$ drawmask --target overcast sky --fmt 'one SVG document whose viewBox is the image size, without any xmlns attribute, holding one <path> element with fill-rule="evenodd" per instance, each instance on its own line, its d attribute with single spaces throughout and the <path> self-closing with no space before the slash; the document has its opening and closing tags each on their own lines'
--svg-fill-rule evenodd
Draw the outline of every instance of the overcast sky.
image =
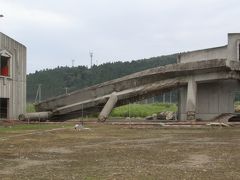
<svg viewBox="0 0 240 180">
<path fill-rule="evenodd" d="M 71 66 L 73 58 L 75 61 L 75 66 L 80 65 L 90 65 L 89 51 L 93 51 L 94 55 L 94 62 L 99 64 L 111 61 L 128 61 L 192 50 L 225 45 L 227 42 L 227 32 L 240 32 L 240 25 L 239 21 L 240 13 L 240 0 L 43 0 L 39 1 L 25 0 L 0 0 L 0 14 L 4 14 L 4 18 L 0 18 L 0 31 L 8 35 L 27 46 L 28 50 L 28 73 L 47 68 L 53 68 L 59 66 Z"/>
</svg>

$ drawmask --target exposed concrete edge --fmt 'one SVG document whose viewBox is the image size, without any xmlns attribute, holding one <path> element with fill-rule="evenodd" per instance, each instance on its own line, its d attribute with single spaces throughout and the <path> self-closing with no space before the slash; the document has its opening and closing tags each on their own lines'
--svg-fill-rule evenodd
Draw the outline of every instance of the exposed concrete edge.
<svg viewBox="0 0 240 180">
<path fill-rule="evenodd" d="M 156 82 L 156 83 L 140 86 L 136 88 L 133 88 L 118 92 L 115 93 L 118 99 L 120 105 L 123 105 L 127 103 L 122 102 L 126 99 L 139 96 L 144 96 L 144 95 L 149 93 L 150 92 L 154 92 L 163 90 L 171 88 L 183 86 L 187 84 L 189 79 L 193 76 L 185 76 L 181 77 L 173 78 Z M 83 101 L 69 105 L 58 108 L 53 111 L 53 116 L 56 115 L 56 116 L 65 114 L 69 113 L 83 109 L 89 108 L 94 106 L 103 105 L 107 102 L 111 95 L 112 94 L 109 94 L 104 96 L 93 99 L 87 100 L 88 101 Z M 238 73 L 230 72 L 217 72 L 219 73 L 214 72 L 216 73 L 211 73 L 200 75 L 196 75 L 194 80 L 198 83 L 215 80 L 234 79 L 240 80 L 240 76 Z"/>
<path fill-rule="evenodd" d="M 228 45 L 223 45 L 225 46 L 221 46 L 209 48 L 200 49 L 191 51 L 187 51 L 179 53 L 179 54 L 186 55 L 184 54 L 189 54 L 199 52 L 205 51 L 209 51 L 217 49 L 227 48 Z"/>
<path fill-rule="evenodd" d="M 62 95 L 52 98 L 48 99 L 37 104 L 35 105 L 37 106 L 43 103 L 45 103 L 59 99 L 79 93 L 104 86 L 113 85 L 120 82 L 132 79 L 141 79 L 142 77 L 151 76 L 155 74 L 159 74 L 159 75 L 163 74 L 167 75 L 167 74 L 171 75 L 173 73 L 182 73 L 180 72 L 187 74 L 200 72 L 203 70 L 212 70 L 217 69 L 214 71 L 218 71 L 224 69 L 230 71 L 233 66 L 239 64 L 239 62 L 234 63 L 230 66 L 227 65 L 227 60 L 225 59 L 212 59 L 214 60 L 201 61 L 184 63 L 174 64 L 167 65 L 149 69 L 144 71 L 139 72 L 116 79 L 99 84 L 85 88 L 78 90 L 68 94 L 69 95 Z"/>
</svg>

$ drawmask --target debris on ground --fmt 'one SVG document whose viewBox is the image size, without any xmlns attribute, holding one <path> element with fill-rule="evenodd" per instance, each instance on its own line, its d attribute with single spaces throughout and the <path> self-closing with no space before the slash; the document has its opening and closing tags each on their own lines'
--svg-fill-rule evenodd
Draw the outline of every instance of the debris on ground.
<svg viewBox="0 0 240 180">
<path fill-rule="evenodd" d="M 175 120 L 176 115 L 175 114 L 174 112 L 168 111 L 166 113 L 166 120 Z"/>
<path fill-rule="evenodd" d="M 157 114 L 152 114 L 153 120 L 157 120 Z"/>
<path fill-rule="evenodd" d="M 211 120 L 211 121 L 216 122 L 223 123 L 227 123 L 229 120 L 230 119 L 235 116 L 234 114 L 230 113 L 223 113 L 219 115 Z"/>
<path fill-rule="evenodd" d="M 176 113 L 171 111 L 167 111 L 165 112 L 161 112 L 157 114 L 153 114 L 150 116 L 145 117 L 145 120 L 175 120 L 176 118 Z"/>
<path fill-rule="evenodd" d="M 74 129 L 78 131 L 83 130 L 90 130 L 90 128 L 87 128 L 85 127 L 81 124 L 76 124 L 74 127 Z"/>
<path fill-rule="evenodd" d="M 216 122 L 212 122 L 205 125 L 209 126 L 213 126 L 226 127 L 230 127 L 230 125 L 225 123 Z"/>
<path fill-rule="evenodd" d="M 157 119 L 162 120 L 166 120 L 166 116 L 165 112 L 161 112 L 157 114 Z"/>
<path fill-rule="evenodd" d="M 153 116 L 148 116 L 144 118 L 146 119 L 144 120 L 153 120 Z"/>
</svg>

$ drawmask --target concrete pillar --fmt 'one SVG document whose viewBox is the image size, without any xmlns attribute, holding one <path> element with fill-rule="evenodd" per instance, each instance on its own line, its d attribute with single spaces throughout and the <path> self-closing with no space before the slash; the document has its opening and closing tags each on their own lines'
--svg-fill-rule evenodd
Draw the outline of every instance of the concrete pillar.
<svg viewBox="0 0 240 180">
<path fill-rule="evenodd" d="M 118 98 L 116 94 L 117 93 L 112 93 L 110 97 L 102 110 L 99 115 L 98 118 L 99 121 L 104 122 L 108 117 L 114 107 L 117 102 Z"/>
<path fill-rule="evenodd" d="M 197 91 L 197 84 L 195 80 L 193 79 L 195 78 L 191 78 L 188 82 L 187 95 L 187 101 L 186 108 L 187 116 L 187 120 L 194 120 L 196 119 L 195 114 L 196 116 L 196 107 Z"/>
</svg>

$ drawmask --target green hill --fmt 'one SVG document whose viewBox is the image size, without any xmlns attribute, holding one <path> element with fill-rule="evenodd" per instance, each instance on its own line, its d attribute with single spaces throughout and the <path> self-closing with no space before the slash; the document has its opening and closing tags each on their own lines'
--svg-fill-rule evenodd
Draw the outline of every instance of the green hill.
<svg viewBox="0 0 240 180">
<path fill-rule="evenodd" d="M 69 92 L 82 88 L 114 79 L 133 73 L 147 69 L 164 65 L 176 63 L 176 55 L 171 55 L 165 56 L 156 57 L 128 62 L 119 62 L 105 63 L 98 66 L 95 65 L 90 69 L 85 66 L 71 67 L 58 67 L 54 69 L 47 69 L 35 72 L 27 75 L 27 102 L 34 102 L 38 86 L 38 84 L 41 84 L 42 100 L 62 94 L 64 94 L 67 88 Z"/>
</svg>

